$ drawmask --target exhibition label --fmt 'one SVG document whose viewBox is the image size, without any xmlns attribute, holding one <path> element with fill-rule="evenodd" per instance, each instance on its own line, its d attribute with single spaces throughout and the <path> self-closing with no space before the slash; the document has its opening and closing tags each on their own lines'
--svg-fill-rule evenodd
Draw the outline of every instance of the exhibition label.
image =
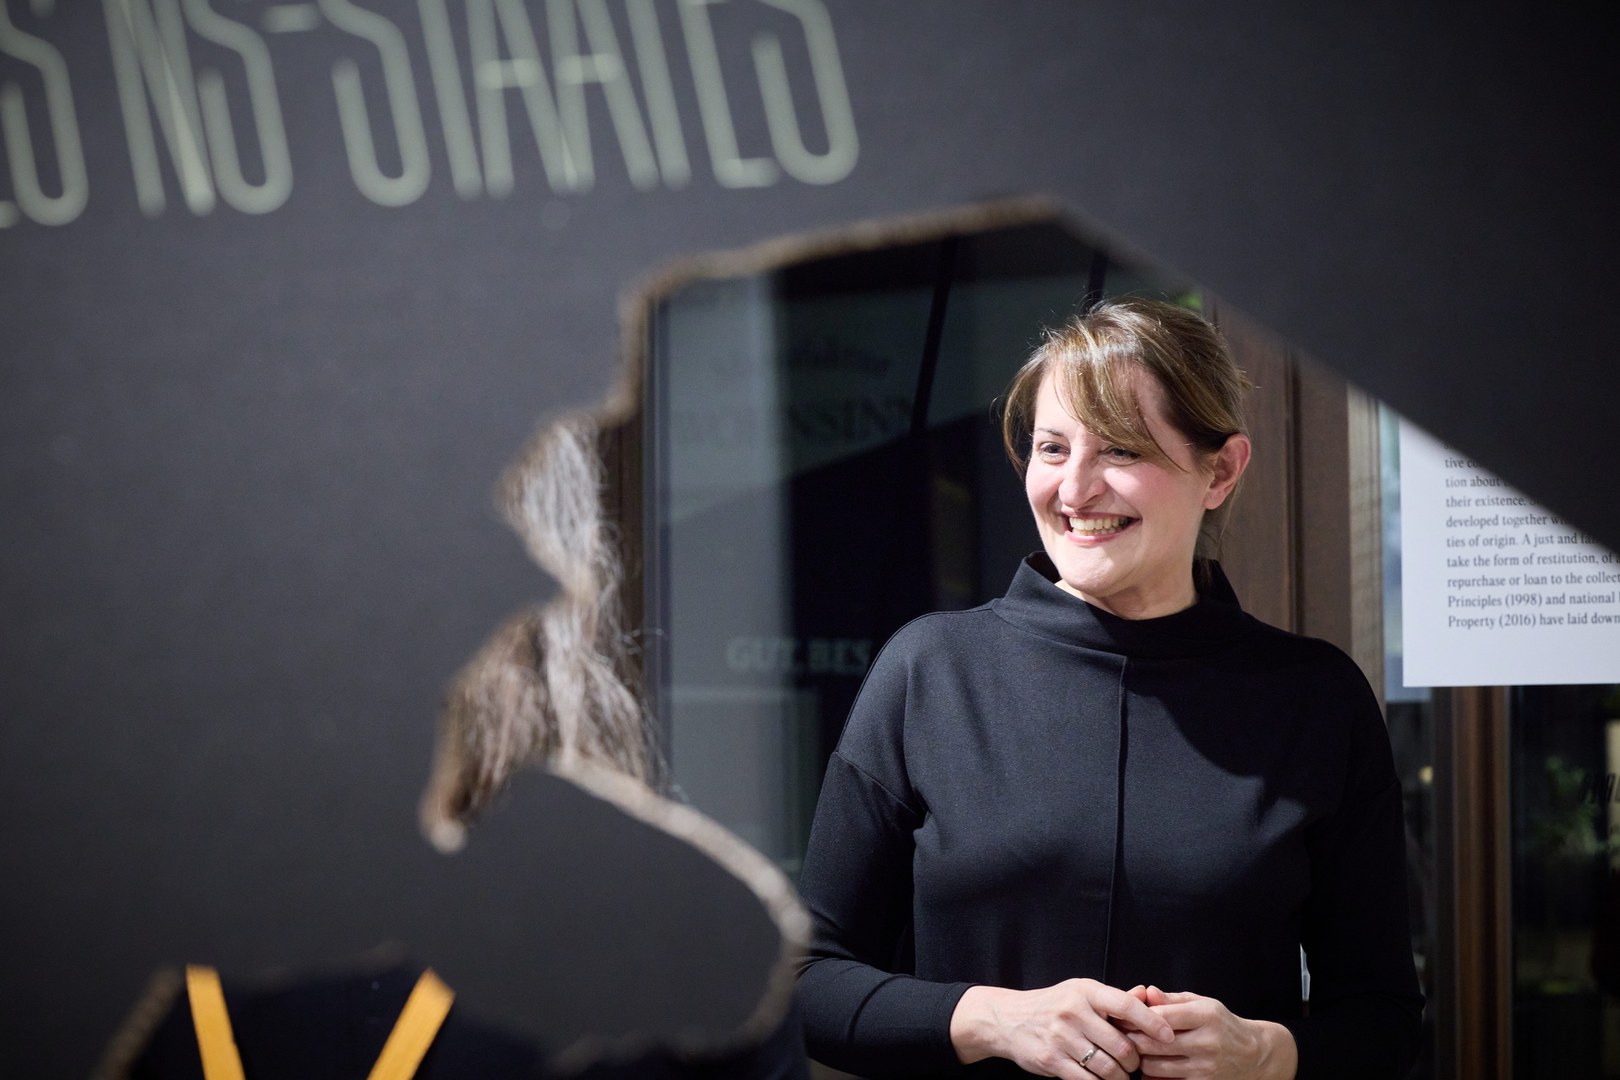
<svg viewBox="0 0 1620 1080">
<path fill-rule="evenodd" d="M 1400 473 L 1404 681 L 1406 686 L 1441 686 L 1603 683 L 1620 681 L 1620 557 L 1406 420 L 1400 427 Z"/>
</svg>

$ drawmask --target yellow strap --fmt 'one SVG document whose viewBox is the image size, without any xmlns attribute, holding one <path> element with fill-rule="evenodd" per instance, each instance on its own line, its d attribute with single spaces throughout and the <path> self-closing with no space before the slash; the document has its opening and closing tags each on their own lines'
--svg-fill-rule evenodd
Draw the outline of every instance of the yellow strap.
<svg viewBox="0 0 1620 1080">
<path fill-rule="evenodd" d="M 419 977 L 367 1080 L 410 1080 L 433 1041 L 450 1008 L 455 994 L 429 969 L 425 969 Z"/>
<path fill-rule="evenodd" d="M 202 1067 L 206 1080 L 245 1080 L 243 1067 L 231 1028 L 218 975 L 214 968 L 201 966 L 188 966 L 186 970 L 187 990 L 197 1037 Z"/>
<path fill-rule="evenodd" d="M 367 1080 L 411 1080 L 450 1009 L 455 994 L 428 968 L 421 973 Z M 212 967 L 188 966 L 186 970 L 187 987 L 205 1080 L 246 1080 L 242 1063 L 232 1032 L 218 974 Z"/>
</svg>

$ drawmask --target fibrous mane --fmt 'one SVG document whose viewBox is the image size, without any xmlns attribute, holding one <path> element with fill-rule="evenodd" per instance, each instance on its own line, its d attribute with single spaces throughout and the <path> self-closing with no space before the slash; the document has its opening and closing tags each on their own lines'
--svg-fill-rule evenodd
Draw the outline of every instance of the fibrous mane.
<svg viewBox="0 0 1620 1080">
<path fill-rule="evenodd" d="M 646 715 L 630 685 L 631 651 L 621 623 L 619 602 L 624 573 L 603 508 L 603 480 L 597 421 L 585 414 L 571 414 L 545 427 L 504 475 L 496 492 L 499 508 L 538 565 L 557 579 L 559 593 L 540 607 L 514 615 L 496 631 L 452 681 L 442 710 L 434 766 L 420 809 L 423 831 L 440 850 L 456 850 L 465 841 L 465 827 L 502 791 L 515 770 L 527 765 L 610 769 L 653 791 L 664 776 Z"/>
</svg>

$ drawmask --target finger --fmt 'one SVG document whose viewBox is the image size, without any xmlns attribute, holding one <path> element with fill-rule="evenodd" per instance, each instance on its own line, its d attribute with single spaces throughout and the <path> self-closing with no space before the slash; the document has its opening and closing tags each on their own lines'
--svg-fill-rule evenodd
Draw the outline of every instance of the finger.
<svg viewBox="0 0 1620 1080">
<path fill-rule="evenodd" d="M 1144 1003 L 1150 1006 L 1162 1005 L 1166 1003 L 1166 993 L 1155 986 L 1147 986 L 1143 997 Z"/>
<path fill-rule="evenodd" d="M 1101 1080 L 1129 1080 L 1134 1067 L 1139 1066 L 1140 1061 L 1133 1066 L 1122 1065 L 1116 1058 L 1101 1047 L 1097 1047 L 1095 1052 L 1088 1061 L 1083 1054 L 1081 1060 L 1082 1066 Z"/>
<path fill-rule="evenodd" d="M 1174 1040 L 1174 1028 L 1144 1003 L 1126 992 L 1103 986 L 1097 989 L 1092 1000 L 1094 1006 L 1106 1015 L 1125 1022 L 1132 1027 L 1166 1041 Z"/>
<path fill-rule="evenodd" d="M 1126 1035 L 1102 1018 L 1094 1016 L 1090 1022 L 1081 1022 L 1080 1031 L 1089 1041 L 1086 1045 L 1079 1047 L 1075 1057 L 1080 1060 L 1094 1046 L 1099 1050 L 1084 1067 L 1097 1076 L 1106 1076 L 1110 1080 L 1122 1080 L 1140 1066 L 1140 1057 L 1135 1047 Z M 1111 1073 L 1105 1070 L 1110 1062 L 1116 1067 L 1118 1073 Z"/>
<path fill-rule="evenodd" d="M 1037 1070 L 1036 1075 L 1056 1077 L 1060 1080 L 1129 1080 L 1129 1074 L 1123 1071 L 1113 1073 L 1093 1072 L 1092 1069 L 1105 1069 L 1104 1061 L 1113 1061 L 1100 1051 L 1093 1056 L 1088 1066 L 1081 1066 L 1080 1061 L 1084 1056 L 1084 1050 L 1077 1053 L 1074 1048 L 1067 1051 L 1052 1046 L 1047 1053 L 1038 1056 L 1025 1065 L 1026 1070 L 1032 1068 Z M 1084 1049 L 1090 1050 L 1090 1044 L 1086 1044 Z"/>
<path fill-rule="evenodd" d="M 1194 1000 L 1189 1002 L 1177 1002 L 1151 1007 L 1154 1014 L 1176 1031 L 1186 1031 L 1201 1027 L 1209 1023 L 1213 1019 L 1212 999 L 1204 999 L 1194 996 Z"/>
<path fill-rule="evenodd" d="M 1130 1032 L 1126 1034 L 1132 1043 L 1140 1058 L 1145 1059 L 1150 1056 L 1177 1056 L 1185 1051 L 1178 1043 L 1174 1044 L 1161 1041 L 1141 1032 Z"/>
<path fill-rule="evenodd" d="M 1052 1077 L 1058 1080 L 1095 1080 L 1094 1076 L 1078 1064 L 1077 1060 L 1070 1056 L 1054 1050 L 1051 1056 L 1039 1056 L 1018 1063 L 1033 1075 Z"/>
<path fill-rule="evenodd" d="M 1188 992 L 1167 992 L 1160 990 L 1156 987 L 1149 987 L 1150 992 L 1159 999 L 1155 1004 L 1186 1003 L 1202 999 L 1202 995 Z"/>
<path fill-rule="evenodd" d="M 1190 1059 L 1175 1057 L 1157 1057 L 1145 1062 L 1140 1077 L 1144 1080 L 1179 1080 L 1194 1075 Z"/>
</svg>

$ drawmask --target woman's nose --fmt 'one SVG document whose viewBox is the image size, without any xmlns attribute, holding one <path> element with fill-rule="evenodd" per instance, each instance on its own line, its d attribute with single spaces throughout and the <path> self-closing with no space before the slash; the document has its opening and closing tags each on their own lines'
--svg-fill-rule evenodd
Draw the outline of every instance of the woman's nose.
<svg viewBox="0 0 1620 1080">
<path fill-rule="evenodd" d="M 1076 509 L 1081 508 L 1098 494 L 1105 485 L 1102 469 L 1095 464 L 1083 461 L 1077 456 L 1067 463 L 1059 490 L 1060 499 L 1065 506 Z"/>
</svg>

